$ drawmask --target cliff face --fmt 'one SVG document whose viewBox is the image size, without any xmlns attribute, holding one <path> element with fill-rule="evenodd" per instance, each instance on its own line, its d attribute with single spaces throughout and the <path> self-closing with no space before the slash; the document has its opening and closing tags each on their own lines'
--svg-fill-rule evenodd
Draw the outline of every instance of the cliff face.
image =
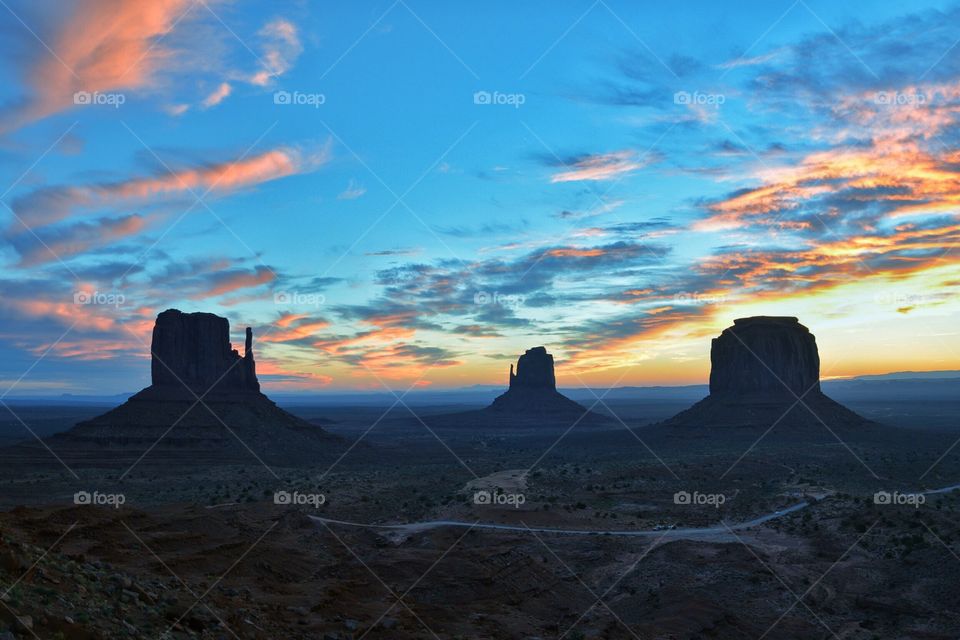
<svg viewBox="0 0 960 640">
<path fill-rule="evenodd" d="M 553 356 L 542 345 L 527 350 L 519 358 L 515 368 L 511 364 L 508 390 L 494 400 L 491 406 L 479 413 L 489 419 L 494 419 L 497 424 L 507 423 L 526 424 L 565 424 L 583 423 L 592 424 L 606 422 L 608 418 L 588 410 L 557 391 Z"/>
<path fill-rule="evenodd" d="M 215 386 L 215 391 L 247 391 L 258 392 L 260 388 L 256 375 L 252 347 L 252 329 L 247 328 L 245 351 L 243 357 L 231 347 L 228 320 L 210 313 L 184 313 L 174 308 L 159 314 L 153 331 L 151 373 L 153 387 L 162 388 L 167 387 L 181 389 L 184 384 L 198 394 L 203 394 Z"/>
<path fill-rule="evenodd" d="M 518 360 L 515 374 L 512 364 L 510 369 L 509 389 L 541 389 L 556 390 L 556 383 L 553 356 L 546 351 L 545 347 L 539 346 L 527 350 Z"/>
<path fill-rule="evenodd" d="M 815 337 L 796 318 L 758 316 L 737 320 L 712 341 L 711 354 L 710 395 L 686 410 L 669 419 L 665 424 L 676 426 L 736 427 L 750 426 L 768 429 L 774 426 L 790 427 L 837 428 L 866 425 L 871 423 L 823 394 L 819 382 L 820 361 Z"/>
<path fill-rule="evenodd" d="M 760 316 L 735 320 L 734 325 L 726 329 L 712 341 L 711 358 L 710 393 L 736 395 L 762 393 L 789 393 L 788 389 L 799 396 L 810 390 L 819 391 L 819 375 L 820 363 L 815 337 L 795 317 L 773 317 Z"/>
<path fill-rule="evenodd" d="M 151 370 L 152 384 L 109 412 L 81 423 L 51 440 L 63 455 L 79 459 L 106 459 L 112 462 L 145 456 L 147 452 L 158 461 L 248 461 L 257 457 L 285 462 L 295 459 L 309 459 L 324 452 L 334 438 L 321 429 L 279 408 L 260 391 L 252 350 L 252 329 L 246 329 L 245 352 L 242 356 L 231 347 L 228 319 L 208 313 L 185 313 L 171 308 L 158 315 L 153 332 Z"/>
</svg>

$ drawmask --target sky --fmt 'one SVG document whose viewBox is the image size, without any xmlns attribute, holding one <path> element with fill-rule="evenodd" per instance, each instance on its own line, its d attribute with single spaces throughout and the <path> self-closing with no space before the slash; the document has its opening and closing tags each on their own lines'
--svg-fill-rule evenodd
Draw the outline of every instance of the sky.
<svg viewBox="0 0 960 640">
<path fill-rule="evenodd" d="M 254 3 L 219 0 L 2 0 L 0 15 L 0 395 L 131 393 L 148 384 L 152 321 L 162 310 L 207 311 L 229 317 L 235 346 L 252 326 L 260 380 L 268 392 L 442 388 L 505 383 L 509 363 L 530 346 L 545 345 L 557 360 L 561 386 L 606 386 L 703 383 L 708 378 L 710 340 L 738 316 L 795 315 L 818 337 L 824 378 L 898 371 L 960 369 L 960 147 L 960 5 L 950 2 L 794 1 L 643 3 L 613 1 L 450 3 L 424 0 Z"/>
</svg>

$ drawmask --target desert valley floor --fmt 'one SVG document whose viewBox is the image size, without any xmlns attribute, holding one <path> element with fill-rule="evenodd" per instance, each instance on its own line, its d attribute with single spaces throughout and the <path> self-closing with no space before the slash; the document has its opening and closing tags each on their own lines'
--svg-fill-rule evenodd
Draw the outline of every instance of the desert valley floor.
<svg viewBox="0 0 960 640">
<path fill-rule="evenodd" d="M 621 418 L 606 426 L 543 429 L 514 427 L 480 432 L 430 424 L 451 407 L 286 407 L 302 418 L 321 422 L 341 443 L 313 462 L 289 466 L 255 457 L 237 464 L 177 463 L 147 454 L 139 463 L 62 465 L 42 448 L 28 468 L 6 463 L 1 473 L 0 570 L 6 588 L 0 618 L 14 638 L 575 638 L 955 638 L 960 631 L 960 596 L 954 587 L 960 576 L 960 492 L 925 493 L 921 503 L 883 504 L 874 494 L 914 496 L 960 483 L 960 463 L 949 415 L 957 415 L 957 402 L 864 402 L 848 406 L 883 425 L 833 432 L 826 428 L 724 430 L 655 426 L 688 402 L 609 402 L 595 409 Z M 13 407 L 25 421 L 54 433 L 106 407 Z M 124 495 L 124 504 L 75 505 L 75 492 Z M 275 493 L 323 496 L 323 503 L 276 504 Z M 4 433 L 16 432 L 12 416 Z"/>
</svg>

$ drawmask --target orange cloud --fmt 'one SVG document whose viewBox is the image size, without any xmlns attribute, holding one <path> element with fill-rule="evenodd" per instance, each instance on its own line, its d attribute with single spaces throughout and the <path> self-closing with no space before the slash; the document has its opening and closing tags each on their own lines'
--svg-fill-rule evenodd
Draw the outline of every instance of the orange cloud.
<svg viewBox="0 0 960 640">
<path fill-rule="evenodd" d="M 269 342 L 282 343 L 308 338 L 325 329 L 329 328 L 330 324 L 327 320 L 317 319 L 306 322 L 292 321 L 285 324 L 277 323 L 282 329 L 273 331 L 263 336 L 262 340 Z M 306 318 L 306 316 L 300 316 L 297 318 Z"/>
<path fill-rule="evenodd" d="M 57 222 L 71 214 L 75 208 L 106 206 L 122 203 L 149 201 L 159 196 L 175 195 L 190 191 L 200 195 L 209 190 L 226 191 L 270 181 L 309 170 L 325 162 L 329 156 L 327 148 L 306 157 L 295 149 L 279 148 L 239 160 L 219 163 L 197 168 L 186 168 L 155 177 L 138 177 L 118 182 L 89 186 L 58 186 L 42 188 L 16 199 L 13 204 L 14 211 L 31 227 Z"/>
<path fill-rule="evenodd" d="M 98 315 L 96 307 L 91 306 L 74 304 L 73 302 L 59 302 L 38 299 L 32 300 L 10 299 L 5 302 L 22 314 L 33 318 L 50 318 L 68 327 L 76 323 L 75 328 L 105 332 L 115 329 L 116 325 L 114 318 L 103 315 Z"/>
<path fill-rule="evenodd" d="M 270 376 L 278 379 L 268 381 L 269 387 L 280 390 L 297 390 L 304 391 L 329 386 L 333 381 L 333 377 L 325 374 L 299 370 L 294 371 L 289 369 L 281 363 L 270 359 L 260 359 L 257 363 L 257 372 L 259 376 Z"/>
<path fill-rule="evenodd" d="M 267 267 L 258 267 L 252 272 L 238 271 L 217 273 L 210 287 L 191 296 L 192 299 L 201 299 L 218 296 L 238 290 L 255 287 L 271 282 L 276 279 L 276 274 Z"/>
<path fill-rule="evenodd" d="M 117 240 L 138 234 L 146 227 L 147 221 L 144 217 L 135 214 L 118 218 L 103 218 L 88 222 L 82 222 L 63 228 L 54 228 L 38 232 L 37 236 L 25 234 L 17 236 L 14 244 L 20 255 L 19 266 L 26 267 L 65 259 L 96 247 L 104 246 Z"/>
<path fill-rule="evenodd" d="M 285 328 L 289 327 L 292 324 L 302 319 L 309 317 L 307 314 L 298 314 L 286 313 L 281 315 L 279 319 L 275 321 L 275 324 L 280 327 Z"/>
<path fill-rule="evenodd" d="M 633 151 L 625 150 L 604 154 L 592 155 L 578 160 L 572 164 L 572 168 L 552 175 L 550 181 L 556 183 L 582 181 L 597 181 L 608 180 L 623 174 L 642 168 L 646 164 L 637 160 Z"/>
<path fill-rule="evenodd" d="M 34 93 L 26 107 L 12 117 L 6 119 L 6 125 L 0 128 L 8 130 L 72 107 L 75 92 L 119 92 L 150 86 L 162 65 L 171 63 L 173 54 L 158 41 L 179 22 L 194 4 L 191 0 L 153 0 L 146 2 L 131 0 L 80 0 L 51 42 L 51 52 L 43 52 L 27 79 Z"/>
<path fill-rule="evenodd" d="M 547 251 L 545 255 L 552 257 L 596 257 L 604 255 L 605 251 L 601 248 L 582 249 L 574 248 L 559 248 Z"/>
<path fill-rule="evenodd" d="M 867 139 L 867 144 L 851 144 L 809 154 L 796 165 L 757 171 L 760 186 L 739 192 L 710 206 L 711 215 L 695 224 L 694 229 L 709 231 L 738 228 L 746 224 L 785 229 L 810 229 L 809 221 L 789 219 L 790 215 L 817 198 L 838 194 L 850 200 L 885 203 L 891 218 L 918 214 L 954 211 L 960 203 L 960 174 L 956 170 L 957 153 L 939 143 L 930 144 L 930 140 L 946 129 L 957 124 L 960 117 L 960 84 L 930 84 L 851 95 L 840 101 L 835 111 L 840 126 L 834 137 L 838 141 Z M 821 216 L 830 212 L 820 211 Z"/>
</svg>

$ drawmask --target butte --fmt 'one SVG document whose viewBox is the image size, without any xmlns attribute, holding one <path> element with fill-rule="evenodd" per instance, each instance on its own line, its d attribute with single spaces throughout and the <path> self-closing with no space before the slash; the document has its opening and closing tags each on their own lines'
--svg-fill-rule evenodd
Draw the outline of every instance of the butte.
<svg viewBox="0 0 960 640">
<path fill-rule="evenodd" d="M 256 463 L 259 458 L 277 463 L 309 460 L 340 440 L 322 429 L 283 410 L 261 392 L 255 369 L 252 329 L 246 328 L 245 353 L 241 355 L 231 347 L 228 319 L 209 313 L 184 313 L 174 308 L 158 314 L 152 335 L 151 358 L 151 385 L 130 397 L 125 403 L 95 418 L 79 423 L 70 430 L 47 439 L 48 446 L 60 456 L 76 464 L 122 462 L 143 457 L 144 462 L 219 462 Z"/>
<path fill-rule="evenodd" d="M 672 426 L 771 427 L 775 425 L 798 426 L 826 426 L 831 429 L 873 424 L 825 395 L 820 389 L 820 360 L 815 336 L 794 317 L 756 316 L 737 320 L 712 341 L 709 393 L 707 397 L 663 423 Z"/>
</svg>

